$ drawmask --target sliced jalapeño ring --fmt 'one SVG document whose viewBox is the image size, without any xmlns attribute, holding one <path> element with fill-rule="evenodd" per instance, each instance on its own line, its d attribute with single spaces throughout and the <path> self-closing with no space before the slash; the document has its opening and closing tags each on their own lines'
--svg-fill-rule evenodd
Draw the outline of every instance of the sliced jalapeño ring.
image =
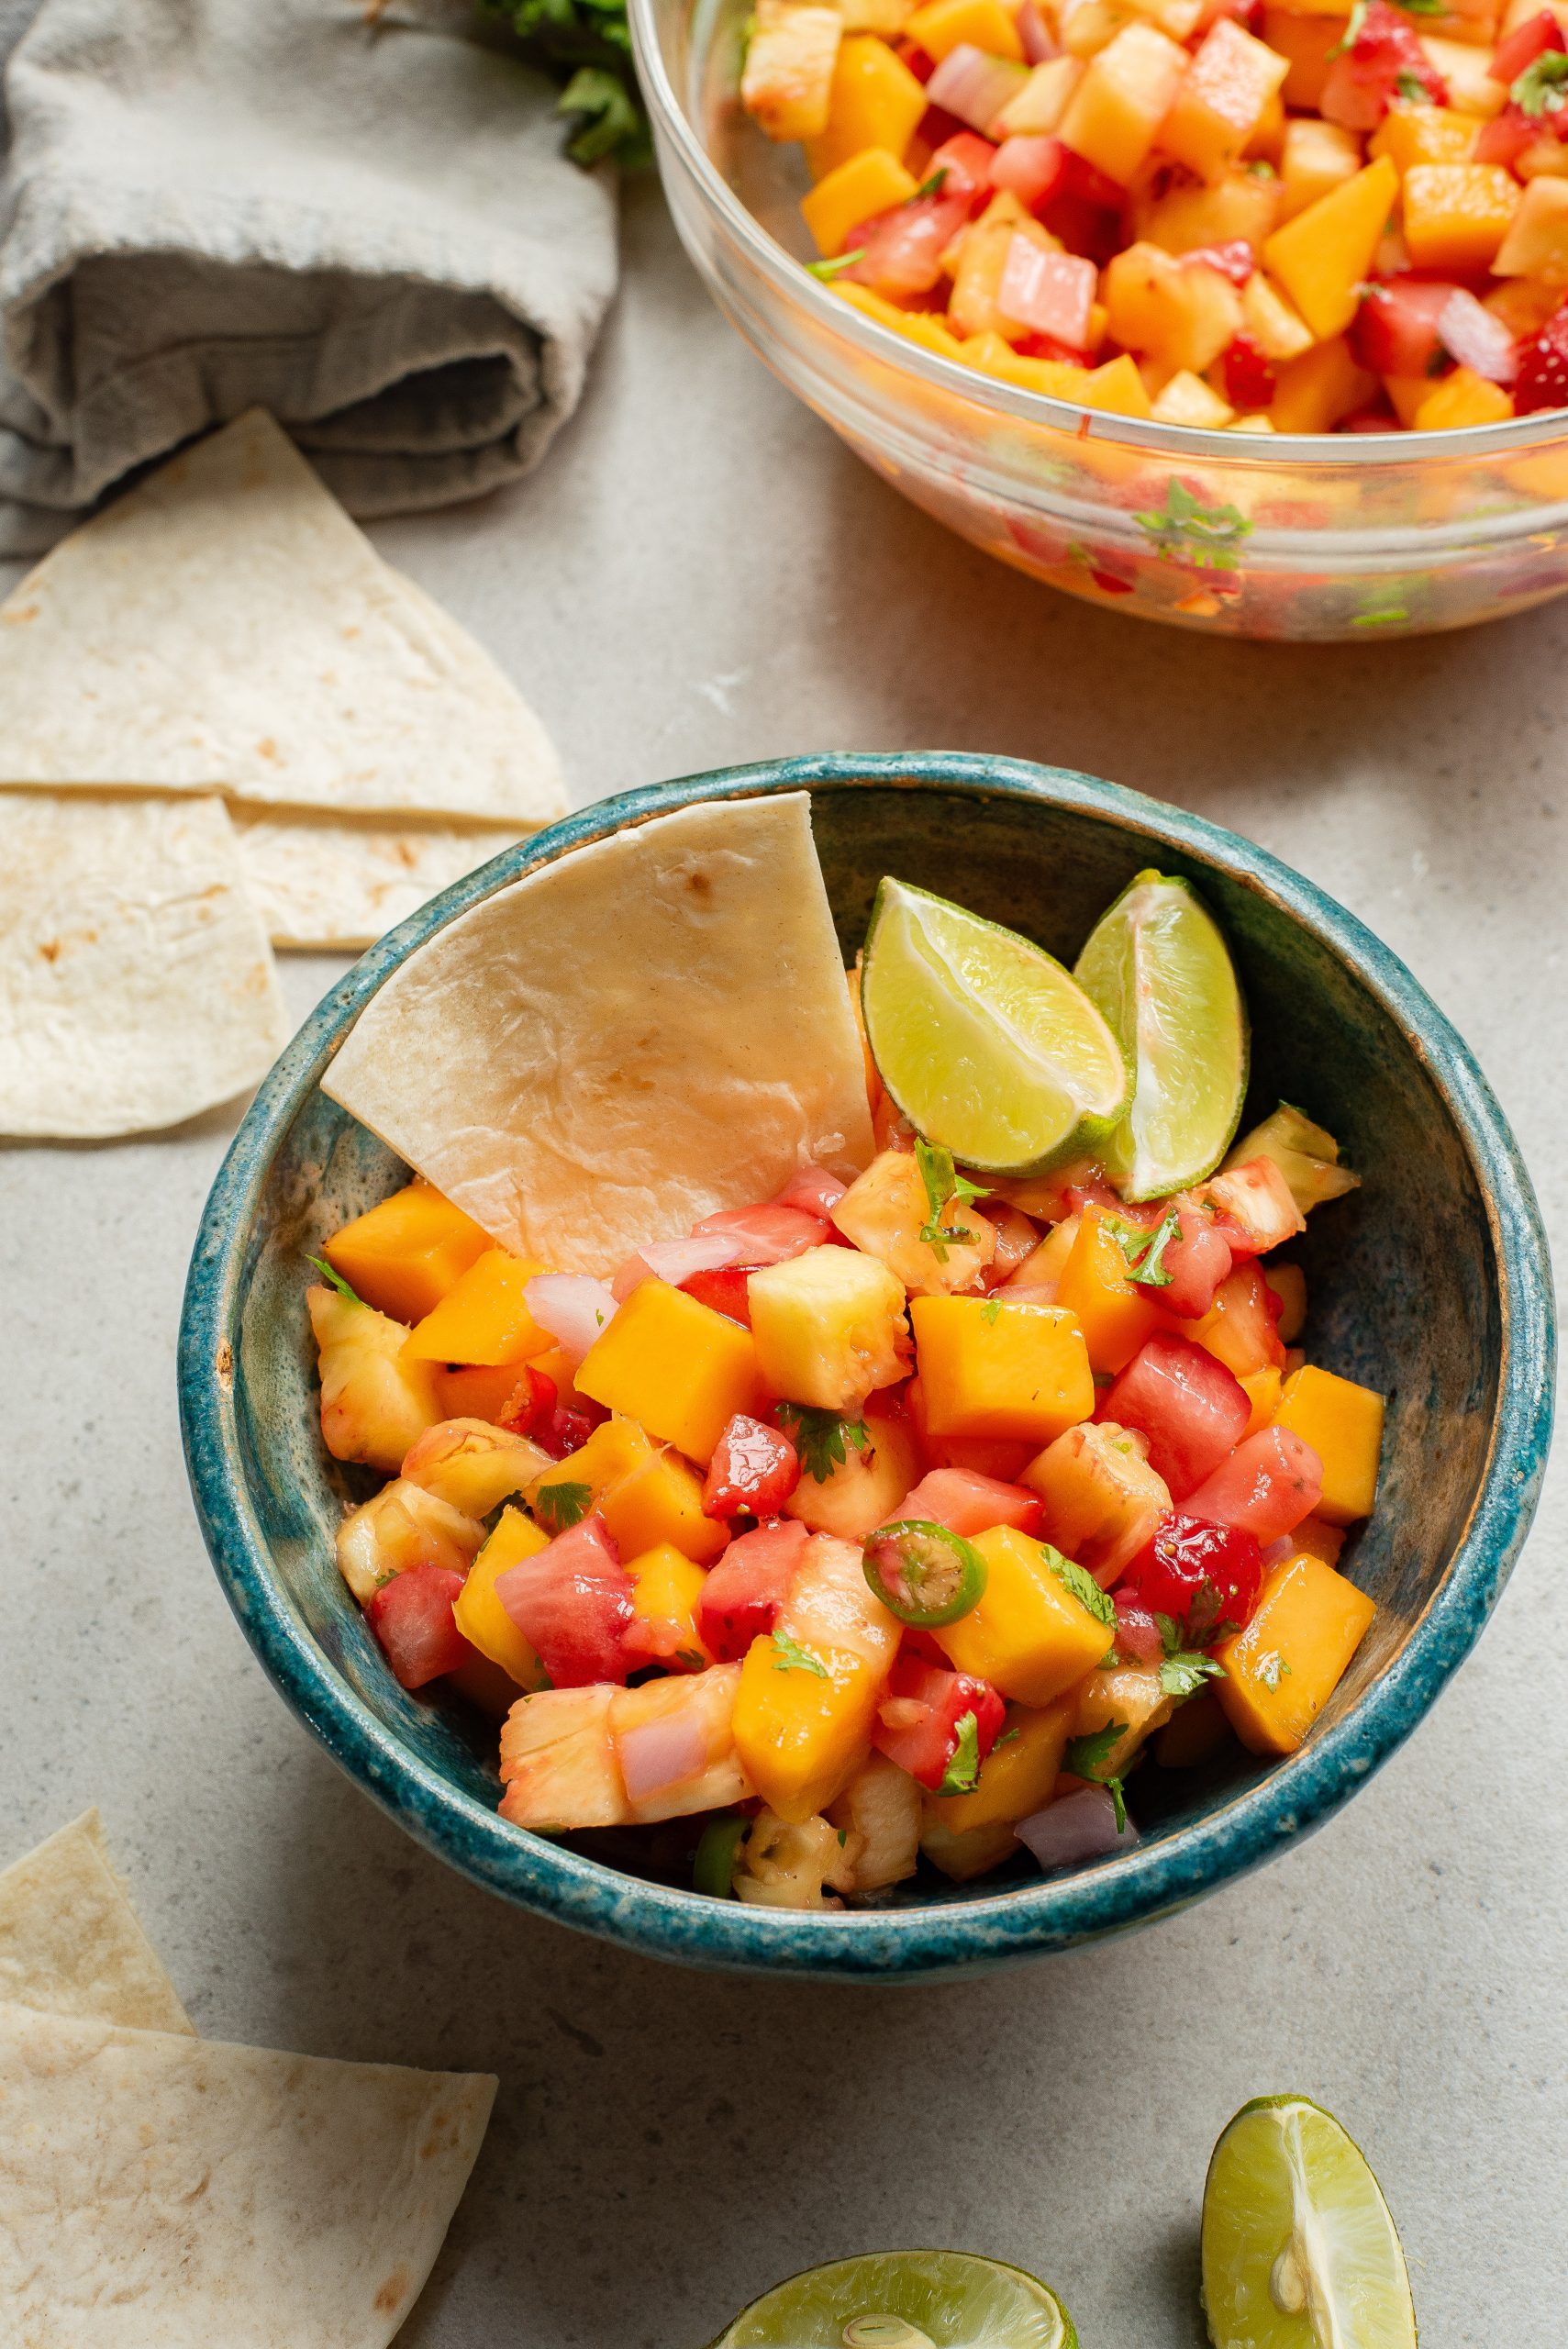
<svg viewBox="0 0 1568 2349">
<path fill-rule="evenodd" d="M 879 1528 L 866 1539 L 863 1554 L 866 1577 L 874 1593 L 898 1620 L 917 1629 L 936 1629 L 951 1623 L 970 1612 L 981 1598 L 986 1584 L 986 1564 L 973 1544 L 946 1527 L 929 1520 L 899 1520 Z"/>
</svg>

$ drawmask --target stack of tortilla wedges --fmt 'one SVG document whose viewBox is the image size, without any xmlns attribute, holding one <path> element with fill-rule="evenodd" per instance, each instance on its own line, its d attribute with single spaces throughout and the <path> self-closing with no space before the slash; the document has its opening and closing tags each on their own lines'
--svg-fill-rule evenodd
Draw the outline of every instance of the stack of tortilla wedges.
<svg viewBox="0 0 1568 2349">
<path fill-rule="evenodd" d="M 558 763 L 539 723 L 488 656 L 409 581 L 384 563 L 272 419 L 257 409 L 181 454 L 52 550 L 0 607 L 0 1134 L 89 1138 L 175 1123 L 255 1084 L 288 1033 L 270 946 L 363 946 L 438 889 L 565 809 Z"/>
<path fill-rule="evenodd" d="M 0 1876 L 0 2339 L 21 2349 L 384 2349 L 408 2313 L 432 2266 L 483 2140 L 496 2086 L 493 2078 L 277 2054 L 198 2039 L 107 1857 L 96 1813 L 90 1812 Z"/>
</svg>

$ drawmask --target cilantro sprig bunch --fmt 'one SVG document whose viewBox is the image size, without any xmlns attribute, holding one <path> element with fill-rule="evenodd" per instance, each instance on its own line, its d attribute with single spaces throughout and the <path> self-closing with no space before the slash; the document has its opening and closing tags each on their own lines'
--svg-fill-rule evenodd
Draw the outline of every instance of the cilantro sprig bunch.
<svg viewBox="0 0 1568 2349">
<path fill-rule="evenodd" d="M 929 1219 L 920 1228 L 919 1240 L 931 1246 L 939 1263 L 947 1264 L 950 1245 L 971 1241 L 976 1237 L 972 1229 L 959 1225 L 944 1226 L 941 1219 L 944 1209 L 955 1201 L 960 1207 L 989 1196 L 987 1191 L 957 1173 L 951 1150 L 918 1140 L 914 1150 L 927 1198 Z"/>
<path fill-rule="evenodd" d="M 651 161 L 651 136 L 635 76 L 625 0 L 478 0 L 484 15 L 504 21 L 518 40 L 526 57 L 563 85 L 556 112 L 574 124 L 566 151 L 584 167 L 611 158 L 626 170 L 644 167 Z"/>
<path fill-rule="evenodd" d="M 828 1481 L 837 1465 L 845 1464 L 849 1449 L 864 1450 L 870 1441 L 864 1419 L 850 1420 L 830 1411 L 784 1400 L 775 1406 L 774 1419 L 794 1443 L 805 1474 L 820 1484 Z"/>
</svg>

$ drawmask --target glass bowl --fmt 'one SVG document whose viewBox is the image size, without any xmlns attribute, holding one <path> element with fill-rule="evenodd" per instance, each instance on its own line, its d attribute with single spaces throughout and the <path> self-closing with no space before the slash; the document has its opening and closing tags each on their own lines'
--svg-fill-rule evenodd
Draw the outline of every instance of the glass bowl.
<svg viewBox="0 0 1568 2349">
<path fill-rule="evenodd" d="M 798 266 L 811 252 L 797 206 L 807 184 L 798 149 L 774 146 L 751 127 L 739 102 L 740 61 L 750 0 L 628 0 L 633 39 L 666 195 L 681 239 L 721 311 L 777 375 L 888 482 L 934 517 L 1018 570 L 1072 594 L 1143 617 L 1253 639 L 1329 640 L 1429 633 L 1524 609 L 1568 588 L 1568 415 L 1552 412 L 1461 431 L 1253 436 L 1124 419 L 1012 387 L 918 347 L 859 313 Z"/>
</svg>

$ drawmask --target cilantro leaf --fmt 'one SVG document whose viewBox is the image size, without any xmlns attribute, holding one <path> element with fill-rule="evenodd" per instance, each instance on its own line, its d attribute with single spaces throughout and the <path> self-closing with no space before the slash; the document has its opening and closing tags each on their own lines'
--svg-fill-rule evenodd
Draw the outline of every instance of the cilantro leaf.
<svg viewBox="0 0 1568 2349">
<path fill-rule="evenodd" d="M 1004 1745 L 1018 1738 L 1020 1731 L 1016 1726 L 1004 1731 L 994 1742 L 993 1753 Z"/>
<path fill-rule="evenodd" d="M 929 1219 L 920 1230 L 919 1239 L 931 1246 L 940 1263 L 947 1264 L 949 1243 L 971 1241 L 974 1235 L 970 1229 L 960 1226 L 943 1227 L 940 1215 L 951 1201 L 962 1205 L 988 1196 L 987 1191 L 957 1174 L 951 1150 L 917 1139 L 914 1151 L 928 1200 Z"/>
<path fill-rule="evenodd" d="M 539 1522 L 554 1535 L 578 1524 L 592 1509 L 594 1499 L 592 1487 L 586 1484 L 562 1480 L 541 1485 L 537 1488 L 533 1507 L 534 1514 Z"/>
<path fill-rule="evenodd" d="M 1370 0 L 1355 0 L 1343 34 L 1339 43 L 1327 53 L 1330 61 L 1352 50 L 1359 39 L 1364 28 Z"/>
<path fill-rule="evenodd" d="M 1103 1782 L 1112 1798 L 1114 1820 L 1118 1835 L 1126 1832 L 1128 1819 L 1124 1793 L 1124 1781 L 1118 1776 Z"/>
<path fill-rule="evenodd" d="M 1002 1301 L 999 1297 L 992 1297 L 982 1307 L 981 1319 L 988 1325 L 995 1325 L 999 1316 Z"/>
<path fill-rule="evenodd" d="M 849 1420 L 831 1412 L 787 1401 L 775 1406 L 774 1419 L 791 1438 L 801 1459 L 803 1469 L 813 1480 L 822 1484 L 830 1477 L 836 1465 L 846 1464 L 848 1449 L 865 1450 L 870 1440 L 863 1419 Z"/>
<path fill-rule="evenodd" d="M 1161 1638 L 1165 1655 L 1171 1656 L 1182 1652 L 1185 1644 L 1184 1630 L 1170 1614 L 1155 1611 L 1153 1620 Z"/>
<path fill-rule="evenodd" d="M 1050 1544 L 1043 1544 L 1046 1564 L 1073 1596 L 1102 1624 L 1114 1629 L 1116 1622 L 1116 1610 L 1112 1599 L 1085 1569 L 1065 1557 Z"/>
<path fill-rule="evenodd" d="M 863 258 L 867 247 L 863 246 L 838 255 L 805 264 L 807 273 L 824 282 L 830 282 Z"/>
<path fill-rule="evenodd" d="M 1534 119 L 1560 112 L 1568 102 L 1568 52 L 1548 49 L 1533 60 L 1512 83 L 1509 95 L 1514 104 Z"/>
<path fill-rule="evenodd" d="M 906 201 L 915 201 L 924 197 L 940 194 L 948 175 L 948 167 L 944 166 L 932 173 L 917 190 L 915 197 Z"/>
<path fill-rule="evenodd" d="M 1240 542 L 1251 534 L 1252 525 L 1233 504 L 1206 506 L 1180 480 L 1169 480 L 1163 509 L 1137 513 L 1132 518 L 1151 541 L 1155 553 L 1200 569 L 1229 571 L 1239 568 Z"/>
<path fill-rule="evenodd" d="M 943 1797 L 973 1793 L 978 1783 L 980 1765 L 977 1715 L 972 1709 L 962 1716 L 956 1726 L 956 1742 L 938 1790 Z"/>
<path fill-rule="evenodd" d="M 1258 1676 L 1271 1694 L 1277 1693 L 1281 1678 L 1290 1675 L 1291 1667 L 1281 1656 L 1277 1651 L 1272 1651 L 1258 1660 L 1256 1667 Z"/>
<path fill-rule="evenodd" d="M 610 156 L 625 169 L 638 169 L 651 161 L 651 139 L 634 74 L 626 0 L 480 0 L 485 13 L 506 23 L 527 58 L 564 86 L 556 111 L 577 124 L 567 146 L 573 160 L 586 167 Z"/>
<path fill-rule="evenodd" d="M 1104 1767 L 1129 1730 L 1128 1722 L 1112 1720 L 1097 1731 L 1073 1738 L 1067 1743 L 1062 1766 L 1067 1773 L 1098 1784 L 1108 1784 Z"/>
<path fill-rule="evenodd" d="M 825 1680 L 830 1677 L 827 1668 L 819 1660 L 785 1633 L 774 1631 L 770 1637 L 777 1657 L 773 1669 L 783 1672 L 799 1668 Z"/>
<path fill-rule="evenodd" d="M 347 1281 L 323 1258 L 307 1255 L 306 1261 L 316 1268 L 330 1286 L 348 1302 L 361 1306 L 365 1304 Z"/>
<path fill-rule="evenodd" d="M 1223 1668 L 1211 1657 L 1194 1652 L 1181 1652 L 1163 1657 L 1159 1667 L 1160 1687 L 1162 1694 L 1181 1699 L 1190 1697 L 1209 1678 L 1225 1676 Z"/>
<path fill-rule="evenodd" d="M 1133 1282 L 1153 1286 L 1172 1286 L 1172 1275 L 1163 1268 L 1162 1259 L 1167 1247 L 1181 1235 L 1180 1213 L 1173 1207 L 1156 1228 L 1151 1229 L 1129 1224 L 1118 1217 L 1106 1219 L 1118 1242 L 1128 1266 L 1128 1277 Z"/>
<path fill-rule="evenodd" d="M 1395 95 L 1406 104 L 1418 106 L 1434 104 L 1431 94 L 1422 78 L 1412 71 L 1405 70 L 1396 74 L 1395 84 Z"/>
</svg>

